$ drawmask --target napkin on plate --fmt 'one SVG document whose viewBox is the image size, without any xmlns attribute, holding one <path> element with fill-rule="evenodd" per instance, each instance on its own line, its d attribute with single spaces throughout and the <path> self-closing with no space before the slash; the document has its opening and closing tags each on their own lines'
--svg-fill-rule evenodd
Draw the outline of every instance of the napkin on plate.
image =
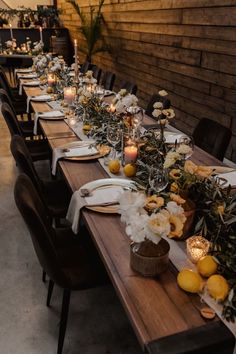
<svg viewBox="0 0 236 354">
<path fill-rule="evenodd" d="M 45 94 L 37 96 L 28 96 L 27 99 L 27 108 L 26 112 L 29 113 L 29 104 L 31 100 L 34 101 L 39 102 L 43 102 L 51 100 L 53 98 L 49 95 Z"/>
<path fill-rule="evenodd" d="M 35 87 L 33 86 L 38 86 L 40 85 L 40 81 L 36 80 L 30 80 L 32 81 L 20 82 L 19 89 L 19 95 L 22 95 L 22 90 L 23 86 L 31 86 Z"/>
<path fill-rule="evenodd" d="M 226 183 L 222 186 L 225 188 L 229 186 L 230 184 L 232 187 L 236 187 L 236 170 L 233 171 L 224 173 L 222 173 L 218 174 L 217 177 L 222 178 L 224 180 L 226 180 Z"/>
<path fill-rule="evenodd" d="M 50 111 L 46 112 L 39 112 L 35 114 L 34 119 L 34 134 L 37 135 L 37 126 L 38 120 L 39 118 L 44 119 L 52 120 L 55 119 L 59 119 L 64 117 L 64 113 L 60 111 Z"/>
<path fill-rule="evenodd" d="M 105 92 L 104 96 L 107 97 L 115 94 L 113 91 L 109 90 L 105 90 Z"/>
<path fill-rule="evenodd" d="M 72 157 L 87 156 L 96 154 L 99 151 L 94 147 L 89 148 L 91 147 L 90 146 L 96 142 L 93 140 L 89 140 L 85 141 L 75 141 L 73 142 L 53 149 L 52 164 L 52 174 L 54 175 L 56 174 L 56 170 L 57 162 L 60 158 L 67 157 Z M 68 149 L 70 151 L 64 151 L 64 149 Z"/>
<path fill-rule="evenodd" d="M 24 73 L 20 73 L 19 75 L 18 73 L 18 78 L 25 79 L 31 79 L 36 78 L 39 76 L 36 74 L 31 73 L 33 74 L 30 73 L 28 74 L 29 73 L 22 74 Z"/>
<path fill-rule="evenodd" d="M 87 197 L 82 197 L 79 190 L 73 193 L 68 210 L 66 218 L 72 225 L 72 231 L 77 234 L 78 231 L 79 223 L 80 211 L 84 206 L 88 206 L 96 204 L 98 206 L 103 204 L 112 202 L 116 203 L 121 193 L 123 193 L 123 188 L 120 186 L 110 185 L 112 186 L 104 186 L 92 191 L 92 195 Z"/>
<path fill-rule="evenodd" d="M 178 140 L 184 135 L 182 134 L 181 134 L 173 132 L 164 132 L 165 142 L 168 144 L 175 144 L 176 139 L 177 141 L 178 143 Z"/>
</svg>

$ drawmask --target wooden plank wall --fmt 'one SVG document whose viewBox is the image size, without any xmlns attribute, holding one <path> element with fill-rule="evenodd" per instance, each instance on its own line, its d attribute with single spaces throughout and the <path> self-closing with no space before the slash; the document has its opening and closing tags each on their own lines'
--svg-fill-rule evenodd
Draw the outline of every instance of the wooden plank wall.
<svg viewBox="0 0 236 354">
<path fill-rule="evenodd" d="M 233 135 L 227 154 L 228 159 L 236 161 L 236 0 L 106 0 L 103 9 L 103 13 L 105 21 L 104 32 L 104 37 L 113 52 L 96 55 L 92 61 L 103 69 L 114 71 L 117 75 L 117 88 L 121 79 L 128 79 L 137 83 L 138 87 L 138 98 L 144 107 L 151 95 L 161 89 L 166 89 L 177 114 L 174 124 L 187 133 L 191 133 L 201 117 L 208 117 L 215 120 L 232 129 Z M 58 6 L 62 11 L 61 17 L 65 26 L 69 28 L 72 38 L 78 38 L 82 43 L 83 39 L 79 33 L 80 18 L 74 11 L 71 5 L 62 0 L 58 0 Z M 97 5 L 99 0 L 77 0 L 84 12 L 88 12 L 88 4 Z"/>
</svg>

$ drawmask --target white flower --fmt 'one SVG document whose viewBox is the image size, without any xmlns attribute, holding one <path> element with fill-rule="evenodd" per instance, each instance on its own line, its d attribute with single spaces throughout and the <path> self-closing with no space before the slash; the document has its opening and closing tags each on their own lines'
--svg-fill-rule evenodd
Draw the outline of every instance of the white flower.
<svg viewBox="0 0 236 354">
<path fill-rule="evenodd" d="M 152 113 L 153 117 L 154 117 L 158 118 L 162 113 L 163 112 L 159 109 L 154 109 L 154 111 Z"/>
<path fill-rule="evenodd" d="M 189 146 L 185 144 L 181 144 L 176 150 L 177 153 L 185 155 L 192 153 L 192 148 Z"/>
<path fill-rule="evenodd" d="M 161 102 L 156 102 L 153 104 L 153 108 L 156 109 L 160 109 L 158 108 L 162 109 L 163 107 L 163 103 Z"/>
<path fill-rule="evenodd" d="M 173 201 L 171 201 L 167 203 L 166 208 L 169 212 L 171 214 L 178 215 L 184 213 L 184 209 L 175 202 Z"/>
<path fill-rule="evenodd" d="M 164 163 L 164 168 L 168 168 L 174 164 L 175 164 L 176 161 L 180 159 L 180 154 L 175 151 L 171 151 L 167 153 Z"/>
<path fill-rule="evenodd" d="M 125 89 L 121 89 L 118 93 L 118 95 L 120 95 L 122 97 L 126 96 L 128 93 L 129 92 Z"/>
<path fill-rule="evenodd" d="M 159 95 L 163 97 L 168 95 L 168 93 L 164 90 L 162 90 L 158 92 Z"/>
<path fill-rule="evenodd" d="M 170 225 L 169 221 L 167 217 L 161 213 L 156 213 L 158 214 L 152 214 L 149 218 L 147 225 L 149 230 L 155 234 L 157 236 L 161 237 L 166 236 L 169 234 L 170 230 Z M 158 242 L 153 242 L 156 243 Z"/>
<path fill-rule="evenodd" d="M 169 108 L 170 109 L 165 109 L 161 112 L 169 119 L 171 119 L 175 117 L 175 113 L 173 109 Z"/>
</svg>

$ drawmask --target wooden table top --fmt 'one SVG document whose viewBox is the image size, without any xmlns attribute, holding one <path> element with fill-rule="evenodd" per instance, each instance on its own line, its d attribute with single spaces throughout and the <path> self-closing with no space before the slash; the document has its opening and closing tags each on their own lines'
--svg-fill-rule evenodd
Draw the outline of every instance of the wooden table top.
<svg viewBox="0 0 236 354">
<path fill-rule="evenodd" d="M 125 233 L 125 226 L 121 223 L 119 214 L 103 214 L 91 211 L 85 209 L 81 214 L 84 220 L 107 270 L 111 280 L 136 334 L 142 348 L 149 353 L 167 354 L 190 353 L 195 344 L 199 350 L 193 353 L 210 354 L 210 346 L 206 352 L 202 349 L 212 344 L 212 332 L 220 334 L 213 341 L 218 349 L 221 341 L 227 339 L 222 347 L 226 348 L 226 342 L 232 347 L 223 353 L 231 354 L 234 340 L 228 329 L 217 317 L 210 322 L 202 318 L 199 310 L 203 305 L 198 295 L 187 294 L 178 287 L 176 280 L 177 271 L 171 263 L 167 271 L 155 278 L 145 278 L 139 275 L 130 268 L 129 261 L 129 239 Z M 106 173 L 99 163 L 93 160 L 84 162 L 60 160 L 59 165 L 72 191 L 79 189 L 82 185 L 93 180 L 107 177 Z M 53 134 L 70 132 L 70 128 L 62 121 L 53 122 L 42 120 L 40 122 L 45 134 L 49 136 L 49 143 L 52 148 L 59 146 L 67 142 L 78 139 L 75 137 L 59 137 L 53 138 Z M 196 163 L 210 165 L 220 165 L 220 162 L 199 148 L 195 148 L 192 160 Z M 173 350 L 167 346 L 177 336 L 186 342 L 186 351 Z M 47 104 L 32 102 L 33 110 L 38 111 L 46 111 L 51 110 Z M 24 88 L 29 96 L 39 94 L 39 88 L 28 88 Z M 187 339 L 192 331 L 193 333 L 189 345 Z M 159 347 L 160 343 L 164 343 L 164 347 Z M 204 341 L 202 337 L 204 332 Z"/>
</svg>

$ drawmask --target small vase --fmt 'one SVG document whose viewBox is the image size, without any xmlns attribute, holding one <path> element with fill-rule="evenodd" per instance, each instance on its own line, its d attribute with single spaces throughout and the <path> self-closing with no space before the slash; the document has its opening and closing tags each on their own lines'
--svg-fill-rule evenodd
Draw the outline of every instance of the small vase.
<svg viewBox="0 0 236 354">
<path fill-rule="evenodd" d="M 139 243 L 134 243 L 130 245 L 130 264 L 131 268 L 139 273 L 144 276 L 151 277 L 155 276 L 163 272 L 167 269 L 169 261 L 169 251 L 170 247 L 168 242 L 162 238 L 157 245 L 150 241 L 146 241 Z"/>
</svg>

